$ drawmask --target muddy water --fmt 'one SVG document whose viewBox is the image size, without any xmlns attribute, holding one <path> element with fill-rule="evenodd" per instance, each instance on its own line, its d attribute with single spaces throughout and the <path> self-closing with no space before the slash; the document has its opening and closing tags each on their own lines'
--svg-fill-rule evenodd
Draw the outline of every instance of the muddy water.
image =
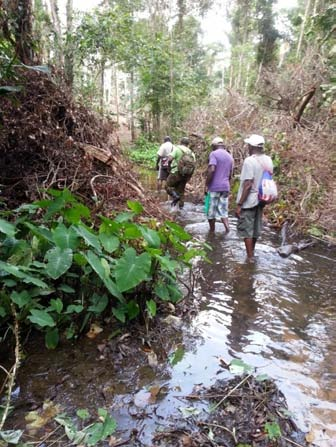
<svg viewBox="0 0 336 447">
<path fill-rule="evenodd" d="M 15 419 L 11 421 L 13 428 L 24 428 L 24 416 L 27 411 L 40 406 L 47 399 L 60 404 L 72 416 L 77 408 L 87 408 L 92 411 L 100 407 L 108 408 L 118 423 L 118 437 L 127 440 L 133 429 L 137 430 L 136 438 L 142 442 L 129 441 L 126 445 L 150 446 L 153 432 L 159 428 L 175 427 L 182 418 L 180 408 L 190 406 L 190 402 L 183 399 L 198 384 L 211 385 L 219 378 L 231 377 L 229 373 L 220 367 L 220 358 L 228 362 L 234 358 L 242 359 L 261 373 L 266 373 L 274 379 L 287 398 L 289 407 L 300 429 L 314 434 L 316 445 L 324 447 L 336 446 L 336 327 L 335 252 L 324 247 L 310 248 L 286 259 L 280 258 L 275 249 L 280 243 L 278 235 L 266 229 L 257 247 L 255 264 L 246 264 L 243 244 L 236 236 L 234 219 L 230 220 L 231 232 L 225 236 L 220 223 L 216 235 L 209 236 L 207 223 L 202 212 L 202 207 L 188 203 L 178 217 L 190 233 L 214 247 L 209 256 L 212 262 L 198 265 L 200 273 L 196 294 L 203 304 L 190 325 L 172 321 L 173 333 L 166 354 L 170 354 L 181 348 L 181 358 L 173 365 L 158 351 L 154 340 L 152 346 L 158 357 L 154 360 L 139 350 L 137 354 L 127 352 L 127 339 L 123 340 L 117 354 L 106 352 L 108 333 L 104 333 L 95 340 L 83 340 L 73 347 L 65 346 L 52 353 L 43 348 L 43 342 L 37 342 L 22 367 L 14 400 L 17 409 Z"/>
</svg>

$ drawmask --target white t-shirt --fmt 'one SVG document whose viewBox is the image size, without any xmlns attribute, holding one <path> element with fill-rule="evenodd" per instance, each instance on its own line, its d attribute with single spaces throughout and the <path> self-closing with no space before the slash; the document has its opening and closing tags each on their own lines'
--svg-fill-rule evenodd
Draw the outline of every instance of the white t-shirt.
<svg viewBox="0 0 336 447">
<path fill-rule="evenodd" d="M 253 184 L 250 190 L 250 192 L 247 198 L 242 205 L 242 208 L 252 208 L 259 204 L 258 195 L 258 189 L 262 176 L 264 170 L 268 170 L 269 172 L 273 173 L 273 165 L 272 161 L 270 157 L 264 154 L 253 154 L 244 160 L 240 177 L 240 184 L 238 193 L 237 198 L 237 203 L 239 203 L 242 194 L 244 181 L 247 180 L 253 180 Z"/>
<path fill-rule="evenodd" d="M 163 157 L 168 157 L 171 152 L 173 148 L 173 144 L 171 142 L 167 141 L 168 142 L 163 143 L 160 147 L 157 153 L 158 156 Z"/>
</svg>

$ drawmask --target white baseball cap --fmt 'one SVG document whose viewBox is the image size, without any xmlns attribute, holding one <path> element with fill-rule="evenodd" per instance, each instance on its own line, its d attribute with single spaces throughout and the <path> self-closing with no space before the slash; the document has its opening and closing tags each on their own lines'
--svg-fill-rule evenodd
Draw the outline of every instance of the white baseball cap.
<svg viewBox="0 0 336 447">
<path fill-rule="evenodd" d="M 223 144 L 224 146 L 224 142 L 222 138 L 220 137 L 215 137 L 212 141 L 211 145 L 219 145 Z"/>
<path fill-rule="evenodd" d="M 244 138 L 244 142 L 252 146 L 258 147 L 259 146 L 263 146 L 265 142 L 264 137 L 259 135 L 253 134 L 251 136 L 245 139 Z"/>
</svg>

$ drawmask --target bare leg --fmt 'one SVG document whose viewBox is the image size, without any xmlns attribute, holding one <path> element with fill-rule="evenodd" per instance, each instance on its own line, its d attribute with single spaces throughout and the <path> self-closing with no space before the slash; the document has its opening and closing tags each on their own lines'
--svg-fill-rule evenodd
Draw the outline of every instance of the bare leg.
<svg viewBox="0 0 336 447">
<path fill-rule="evenodd" d="M 224 226 L 226 233 L 229 233 L 230 229 L 229 226 L 229 222 L 228 218 L 222 218 L 221 220 Z"/>
<path fill-rule="evenodd" d="M 253 258 L 254 254 L 254 248 L 256 243 L 256 239 L 254 238 L 245 238 L 244 241 L 246 249 L 247 256 L 248 260 L 254 259 Z"/>
<path fill-rule="evenodd" d="M 208 219 L 210 230 L 208 230 L 212 233 L 216 232 L 215 231 L 215 219 Z"/>
</svg>

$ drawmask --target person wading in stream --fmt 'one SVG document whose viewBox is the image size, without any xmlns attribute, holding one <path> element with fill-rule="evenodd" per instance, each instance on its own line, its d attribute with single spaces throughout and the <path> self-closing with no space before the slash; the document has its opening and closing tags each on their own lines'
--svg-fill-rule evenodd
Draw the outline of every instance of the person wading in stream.
<svg viewBox="0 0 336 447">
<path fill-rule="evenodd" d="M 232 176 L 234 161 L 232 156 L 227 151 L 224 145 L 222 138 L 216 136 L 211 143 L 212 152 L 210 152 L 208 169 L 205 184 L 205 194 L 209 194 L 210 198 L 209 206 L 206 212 L 211 234 L 215 231 L 215 226 L 216 218 L 220 219 L 224 225 L 225 231 L 229 233 L 228 209 L 230 185 L 230 180 Z"/>
<path fill-rule="evenodd" d="M 255 247 L 257 240 L 261 233 L 262 223 L 263 204 L 259 203 L 258 194 L 258 189 L 264 169 L 273 174 L 273 164 L 271 158 L 263 153 L 264 141 L 263 137 L 255 134 L 244 140 L 248 145 L 249 156 L 244 160 L 240 177 L 240 184 L 237 199 L 236 215 L 238 219 L 237 226 L 238 235 L 244 239 L 245 246 L 248 260 L 253 260 Z"/>
<path fill-rule="evenodd" d="M 170 205 L 175 206 L 179 201 L 179 207 L 181 210 L 184 206 L 184 195 L 186 184 L 190 179 L 194 171 L 196 159 L 194 154 L 189 147 L 189 138 L 183 137 L 180 141 L 180 145 L 173 146 L 173 150 L 169 156 L 170 166 L 170 173 L 167 179 L 166 186 L 166 191 L 173 199 Z"/>
<path fill-rule="evenodd" d="M 156 170 L 158 171 L 157 186 L 157 190 L 159 191 L 163 188 L 163 183 L 167 180 L 169 173 L 169 160 L 168 155 L 173 151 L 173 145 L 169 136 L 166 136 L 157 153 Z"/>
</svg>

